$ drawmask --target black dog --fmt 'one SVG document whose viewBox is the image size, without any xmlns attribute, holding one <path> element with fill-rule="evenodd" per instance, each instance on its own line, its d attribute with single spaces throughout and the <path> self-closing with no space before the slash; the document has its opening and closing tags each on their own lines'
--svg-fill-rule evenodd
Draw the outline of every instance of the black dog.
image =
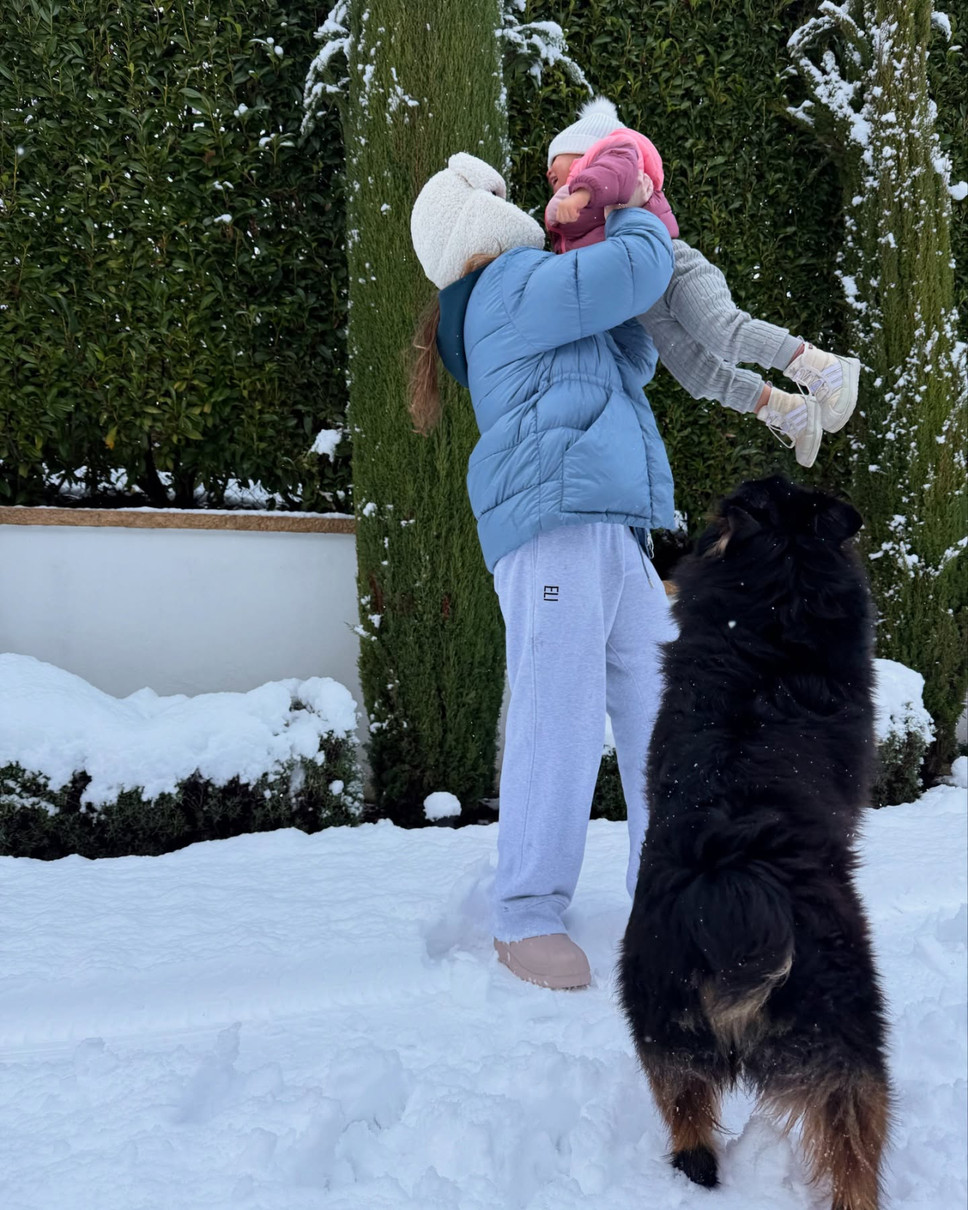
<svg viewBox="0 0 968 1210">
<path fill-rule="evenodd" d="M 869 788 L 874 750 L 872 691 L 872 612 L 863 571 L 847 542 L 863 523 L 852 506 L 778 477 L 744 484 L 724 502 L 694 552 L 677 567 L 678 594 L 673 607 L 680 631 L 664 655 L 665 688 L 647 764 L 651 815 L 620 966 L 621 997 L 642 1065 L 671 1136 L 673 1165 L 702 1186 L 717 1185 L 717 1162 L 713 1146 L 721 1095 L 741 1078 L 757 1089 L 764 1107 L 789 1127 L 799 1121 L 813 1179 L 832 1185 L 832 1210 L 878 1210 L 880 1157 L 889 1125 L 890 1097 L 884 1054 L 884 1014 L 863 911 L 853 884 L 855 827 Z"/>
</svg>

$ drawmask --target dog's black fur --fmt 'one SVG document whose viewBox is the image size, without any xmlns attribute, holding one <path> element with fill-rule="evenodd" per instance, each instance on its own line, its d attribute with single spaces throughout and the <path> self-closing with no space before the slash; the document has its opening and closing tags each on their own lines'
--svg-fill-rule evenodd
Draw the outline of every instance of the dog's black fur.
<svg viewBox="0 0 968 1210">
<path fill-rule="evenodd" d="M 888 1125 L 890 1100 L 884 1057 L 884 1014 L 863 911 L 853 884 L 855 828 L 869 788 L 873 763 L 872 612 L 863 570 L 848 543 L 862 522 L 852 506 L 778 477 L 744 484 L 724 502 L 693 553 L 677 566 L 674 611 L 680 632 L 664 653 L 665 687 L 648 761 L 650 819 L 620 965 L 621 998 L 639 1056 L 671 1133 L 674 1165 L 702 1186 L 717 1184 L 713 1136 L 721 1093 L 742 1077 L 760 1091 L 765 1107 L 790 1123 L 800 1120 L 815 1179 L 832 1183 L 834 1210 L 877 1210 L 880 1154 Z"/>
</svg>

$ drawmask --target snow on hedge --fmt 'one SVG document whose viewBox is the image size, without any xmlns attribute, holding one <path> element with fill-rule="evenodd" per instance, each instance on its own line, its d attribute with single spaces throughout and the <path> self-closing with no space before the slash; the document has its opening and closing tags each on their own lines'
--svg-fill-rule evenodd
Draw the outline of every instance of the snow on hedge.
<svg viewBox="0 0 968 1210">
<path fill-rule="evenodd" d="M 357 724 L 357 707 L 347 688 L 330 678 L 291 679 L 268 683 L 247 693 L 227 692 L 162 697 L 145 688 L 121 700 L 104 693 L 77 676 L 28 656 L 0 654 L 0 768 L 13 764 L 46 777 L 54 790 L 67 784 L 79 770 L 91 777 L 81 801 L 95 806 L 114 801 L 123 790 L 139 787 L 147 800 L 175 791 L 180 782 L 196 774 L 220 787 L 235 777 L 248 785 L 278 773 L 299 760 L 321 762 L 320 744 L 324 736 L 351 737 Z"/>
<path fill-rule="evenodd" d="M 922 699 L 925 681 L 922 675 L 898 662 L 886 659 L 876 659 L 875 664 L 876 692 L 875 697 L 876 712 L 875 729 L 878 742 L 882 743 L 892 736 L 903 736 L 914 731 L 928 744 L 934 739 L 934 726 L 930 715 L 924 707 Z"/>
</svg>

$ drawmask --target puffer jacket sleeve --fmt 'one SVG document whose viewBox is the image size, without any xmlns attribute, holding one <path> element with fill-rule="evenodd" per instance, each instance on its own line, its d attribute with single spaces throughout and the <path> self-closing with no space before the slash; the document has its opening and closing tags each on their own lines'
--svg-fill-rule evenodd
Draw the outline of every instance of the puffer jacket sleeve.
<svg viewBox="0 0 968 1210">
<path fill-rule="evenodd" d="M 626 203 L 634 190 L 638 179 L 639 161 L 635 146 L 630 142 L 610 144 L 582 171 L 568 181 L 568 189 L 571 194 L 582 187 L 590 193 L 589 205 L 595 207 Z"/>
<path fill-rule="evenodd" d="M 530 262 L 523 277 L 508 273 L 505 283 L 505 306 L 519 336 L 534 350 L 545 351 L 610 330 L 649 309 L 663 295 L 671 277 L 674 263 L 671 239 L 661 221 L 641 208 L 613 211 L 606 220 L 606 238 L 603 242 L 558 255 L 547 254 Z"/>
<path fill-rule="evenodd" d="M 639 319 L 635 318 L 611 330 L 609 334 L 613 338 L 620 354 L 629 368 L 630 374 L 643 386 L 653 378 L 658 358 L 653 341 L 646 333 Z"/>
</svg>

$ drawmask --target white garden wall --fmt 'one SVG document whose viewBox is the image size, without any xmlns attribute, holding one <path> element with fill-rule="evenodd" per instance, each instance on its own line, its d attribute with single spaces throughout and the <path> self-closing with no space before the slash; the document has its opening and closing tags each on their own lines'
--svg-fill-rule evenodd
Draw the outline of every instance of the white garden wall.
<svg viewBox="0 0 968 1210">
<path fill-rule="evenodd" d="M 76 674 L 119 698 L 146 686 L 163 695 L 251 689 L 270 680 L 331 676 L 346 686 L 363 709 L 358 670 L 355 537 L 352 533 L 225 529 L 226 514 L 212 520 L 219 528 L 181 528 L 171 516 L 164 528 L 142 528 L 146 514 L 114 514 L 120 524 L 77 525 L 75 513 L 69 525 L 8 523 L 29 511 L 35 518 L 46 510 L 0 509 L 0 650 L 30 655 Z M 965 742 L 968 723 L 964 714 L 958 726 L 958 740 Z M 191 524 L 205 526 L 205 515 L 193 513 Z M 506 699 L 498 731 L 502 747 Z"/>
<path fill-rule="evenodd" d="M 362 702 L 357 671 L 355 538 L 351 533 L 252 531 L 229 529 L 129 528 L 124 525 L 0 524 L 0 650 L 31 655 L 77 674 L 108 693 L 121 697 L 147 685 L 161 695 L 250 689 L 267 681 L 291 677 L 331 676 L 348 687 L 358 702 Z"/>
</svg>

